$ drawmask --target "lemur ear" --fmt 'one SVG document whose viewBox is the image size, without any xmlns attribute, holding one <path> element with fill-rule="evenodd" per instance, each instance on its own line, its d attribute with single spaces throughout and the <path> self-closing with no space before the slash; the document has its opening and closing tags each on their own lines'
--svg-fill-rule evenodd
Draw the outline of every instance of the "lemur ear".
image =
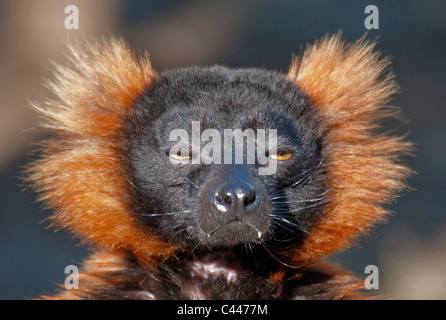
<svg viewBox="0 0 446 320">
<path fill-rule="evenodd" d="M 50 220 L 55 227 L 68 229 L 85 241 L 98 244 L 103 247 L 129 250 L 138 255 L 148 258 L 152 255 L 168 255 L 174 250 L 172 246 L 161 241 L 137 227 L 127 209 L 126 183 L 120 158 L 119 136 L 126 115 L 142 92 L 150 85 L 155 76 L 147 56 L 138 59 L 123 41 L 113 39 L 108 41 L 93 41 L 81 46 L 70 46 L 69 63 L 66 67 L 56 66 L 55 80 L 48 85 L 56 95 L 55 99 L 33 104 L 35 108 L 41 112 L 45 126 L 53 131 L 55 137 L 45 142 L 41 158 L 33 163 L 26 172 L 26 180 L 30 182 L 41 195 L 39 200 L 44 201 L 47 207 L 55 212 Z"/>
<path fill-rule="evenodd" d="M 399 161 L 399 155 L 409 152 L 411 145 L 400 137 L 377 133 L 378 123 L 382 119 L 395 116 L 398 111 L 385 105 L 397 90 L 392 74 L 387 70 L 390 62 L 388 58 L 380 59 L 380 54 L 373 51 L 375 43 L 362 40 L 352 44 L 345 44 L 341 39 L 341 34 L 330 37 L 327 36 L 320 41 L 306 48 L 302 56 L 294 59 L 286 78 L 298 86 L 310 99 L 321 118 L 325 145 L 324 157 L 328 178 L 328 188 L 331 193 L 331 202 L 325 206 L 326 215 L 309 235 L 304 244 L 295 257 L 297 260 L 315 258 L 334 252 L 348 245 L 354 237 L 369 230 L 374 223 L 384 219 L 388 212 L 381 205 L 392 200 L 405 185 L 404 180 L 411 171 Z"/>
<path fill-rule="evenodd" d="M 390 65 L 390 58 L 380 59 L 380 52 L 374 52 L 375 43 L 368 41 L 363 38 L 354 43 L 346 44 L 341 40 L 341 34 L 339 33 L 331 37 L 326 36 L 314 44 L 307 47 L 302 56 L 294 58 L 287 76 L 290 80 L 298 84 L 301 89 L 309 96 L 317 107 L 330 115 L 334 121 L 342 121 L 347 117 L 352 117 L 354 111 L 354 120 L 364 119 L 368 124 L 377 117 L 381 119 L 380 112 L 384 104 L 388 102 L 390 97 L 397 92 L 397 86 L 393 79 L 393 74 L 387 69 Z"/>
<path fill-rule="evenodd" d="M 45 125 L 51 129 L 61 133 L 89 136 L 107 136 L 115 133 L 118 129 L 123 117 L 131 107 L 133 102 L 152 81 L 155 75 L 147 55 L 143 55 L 139 60 L 122 40 L 113 39 L 100 41 L 91 40 L 82 45 L 69 45 L 68 64 L 64 66 L 55 65 L 55 80 L 48 83 L 48 87 L 56 94 L 58 100 L 51 100 L 39 105 L 34 105 L 44 116 Z"/>
</svg>

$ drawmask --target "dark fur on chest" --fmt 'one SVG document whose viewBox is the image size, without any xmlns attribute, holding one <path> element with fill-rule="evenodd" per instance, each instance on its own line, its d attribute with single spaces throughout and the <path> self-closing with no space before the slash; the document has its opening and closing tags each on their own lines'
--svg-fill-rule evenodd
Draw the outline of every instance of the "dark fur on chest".
<svg viewBox="0 0 446 320">
<path fill-rule="evenodd" d="M 89 281 L 84 282 L 82 290 L 71 290 L 72 297 L 84 299 L 123 299 L 138 300 L 142 299 L 155 300 L 270 300 L 342 299 L 361 298 L 367 297 L 356 290 L 362 287 L 362 282 L 357 278 L 326 263 L 322 263 L 306 269 L 291 269 L 276 271 L 282 276 L 277 278 L 272 270 L 262 270 L 258 268 L 247 269 L 230 276 L 226 274 L 217 272 L 212 274 L 196 267 L 193 260 L 186 261 L 167 261 L 161 264 L 157 268 L 145 267 L 139 264 L 134 256 L 125 254 L 119 257 L 119 270 L 111 271 L 115 267 L 109 267 L 110 271 L 98 273 L 92 271 L 96 268 L 94 260 L 89 267 L 91 271 L 83 274 Z M 98 281 L 108 284 L 104 286 L 94 286 Z"/>
</svg>

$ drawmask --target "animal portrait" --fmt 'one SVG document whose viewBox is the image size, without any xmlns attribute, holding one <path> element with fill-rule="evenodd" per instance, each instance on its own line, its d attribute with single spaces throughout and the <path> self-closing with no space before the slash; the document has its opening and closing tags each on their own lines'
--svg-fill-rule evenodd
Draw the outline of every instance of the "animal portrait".
<svg viewBox="0 0 446 320">
<path fill-rule="evenodd" d="M 32 102 L 41 115 L 43 126 L 53 135 L 41 143 L 37 158 L 26 168 L 25 179 L 39 194 L 39 201 L 52 212 L 49 220 L 54 228 L 67 230 L 94 250 L 79 268 L 79 290 L 62 289 L 58 293 L 41 299 L 281 299 L 359 299 L 369 297 L 364 290 L 364 280 L 326 261 L 326 257 L 352 245 L 359 236 L 369 233 L 376 224 L 385 221 L 390 211 L 389 205 L 407 187 L 406 180 L 411 171 L 402 159 L 412 149 L 405 137 L 382 130 L 381 122 L 399 115 L 399 110 L 389 104 L 398 90 L 388 58 L 380 54 L 373 41 L 363 39 L 348 44 L 340 33 L 326 36 L 308 45 L 290 61 L 289 70 L 284 73 L 258 68 L 231 68 L 220 65 L 187 67 L 158 72 L 153 69 L 148 54 L 134 52 L 122 39 L 110 38 L 70 46 L 68 64 L 56 65 L 53 79 L 48 82 L 52 97 Z"/>
</svg>

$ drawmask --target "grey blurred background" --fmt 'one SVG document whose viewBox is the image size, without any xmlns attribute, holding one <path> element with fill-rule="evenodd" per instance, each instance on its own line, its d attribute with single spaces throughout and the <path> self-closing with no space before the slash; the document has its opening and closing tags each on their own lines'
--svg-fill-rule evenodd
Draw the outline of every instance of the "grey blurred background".
<svg viewBox="0 0 446 320">
<path fill-rule="evenodd" d="M 396 299 L 446 299 L 446 53 L 446 1 L 327 1 L 206 0 L 96 1 L 56 0 L 0 0 L 0 299 L 24 299 L 55 291 L 55 283 L 63 283 L 65 266 L 80 263 L 89 251 L 64 232 L 47 229 L 48 223 L 42 222 L 50 213 L 41 210 L 33 192 L 23 192 L 18 179 L 20 169 L 30 158 L 29 153 L 45 134 L 37 128 L 37 118 L 27 102 L 49 92 L 41 86 L 43 79 L 51 77 L 51 61 L 64 63 L 67 43 L 79 37 L 111 35 L 123 37 L 136 50 L 147 50 L 157 71 L 196 64 L 200 65 L 223 64 L 233 67 L 256 66 L 286 72 L 293 54 L 299 54 L 303 47 L 326 34 L 342 30 L 345 40 L 354 41 L 364 34 L 365 7 L 371 3 L 379 8 L 379 30 L 369 30 L 367 38 L 378 38 L 378 48 L 393 59 L 392 67 L 403 92 L 393 101 L 410 121 L 399 129 L 416 144 L 416 157 L 406 159 L 418 173 L 409 180 L 412 191 L 407 191 L 392 208 L 395 213 L 386 224 L 378 226 L 372 235 L 362 238 L 359 245 L 329 259 L 365 278 L 364 269 L 367 265 L 378 265 L 380 289 L 372 293 Z M 67 30 L 64 26 L 65 17 L 64 8 L 75 4 L 79 10 L 79 30 Z"/>
</svg>

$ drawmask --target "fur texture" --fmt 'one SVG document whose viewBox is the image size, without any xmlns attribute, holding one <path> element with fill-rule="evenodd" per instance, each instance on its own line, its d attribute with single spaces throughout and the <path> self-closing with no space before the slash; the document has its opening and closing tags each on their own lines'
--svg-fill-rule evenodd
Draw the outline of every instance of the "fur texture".
<svg viewBox="0 0 446 320">
<path fill-rule="evenodd" d="M 169 241 L 145 228 L 133 213 L 134 206 L 130 192 L 133 182 L 123 173 L 127 170 L 123 156 L 124 147 L 121 136 L 128 117 L 138 100 L 157 78 L 146 56 L 138 59 L 121 40 L 88 43 L 85 49 L 71 47 L 70 64 L 66 67 L 57 67 L 54 81 L 48 85 L 56 95 L 55 99 L 34 105 L 42 114 L 47 128 L 52 130 L 55 136 L 43 144 L 41 157 L 31 165 L 27 173 L 27 179 L 40 193 L 40 198 L 54 213 L 51 219 L 53 226 L 70 230 L 84 241 L 103 249 L 87 261 L 80 279 L 81 289 L 62 292 L 57 298 L 65 299 L 120 298 L 142 299 L 165 298 L 245 298 L 247 296 L 213 296 L 206 290 L 200 291 L 208 284 L 204 282 L 180 296 L 171 296 L 166 292 L 177 292 L 171 288 L 195 284 L 191 266 L 188 270 L 190 278 L 176 279 L 169 261 L 176 260 L 189 249 L 181 242 Z M 393 200 L 405 186 L 405 179 L 411 171 L 400 162 L 400 156 L 410 151 L 410 144 L 400 137 L 379 133 L 379 122 L 386 118 L 395 116 L 397 111 L 385 105 L 397 90 L 392 75 L 387 70 L 390 60 L 381 58 L 373 50 L 374 44 L 361 40 L 353 44 L 344 44 L 337 35 L 326 38 L 307 48 L 301 57 L 294 59 L 288 74 L 282 78 L 298 87 L 310 101 L 318 124 L 317 134 L 322 138 L 327 201 L 317 209 L 322 212 L 303 239 L 280 253 L 280 259 L 287 264 L 278 264 L 273 260 L 262 285 L 271 289 L 260 299 L 281 298 L 314 298 L 333 299 L 362 297 L 354 292 L 362 285 L 355 278 L 320 263 L 325 256 L 349 246 L 358 235 L 367 233 L 374 224 L 384 220 L 389 212 L 382 206 Z M 159 274 L 171 276 L 170 280 L 150 282 Z M 157 287 L 166 295 L 154 294 L 150 288 Z"/>
<path fill-rule="evenodd" d="M 380 59 L 380 53 L 373 52 L 374 44 L 360 39 L 356 44 L 343 44 L 339 34 L 331 38 L 327 37 L 305 50 L 303 57 L 294 59 L 287 76 L 309 96 L 323 120 L 323 131 L 328 145 L 327 151 L 329 188 L 332 201 L 325 206 L 326 218 L 321 221 L 306 240 L 302 247 L 293 253 L 295 261 L 311 261 L 346 247 L 359 235 L 367 233 L 376 222 L 382 222 L 390 212 L 381 205 L 391 202 L 401 190 L 407 186 L 405 179 L 411 172 L 400 160 L 400 156 L 409 153 L 412 145 L 399 137 L 377 132 L 379 122 L 387 118 L 398 116 L 398 110 L 385 105 L 398 90 L 392 74 L 387 71 L 390 63 L 389 59 Z"/>
<path fill-rule="evenodd" d="M 119 142 L 116 135 L 121 131 L 123 119 L 137 98 L 150 84 L 155 76 L 147 57 L 137 60 L 123 41 L 113 40 L 109 42 L 87 44 L 85 51 L 70 47 L 70 66 L 56 68 L 55 81 L 48 85 L 58 98 L 35 106 L 44 116 L 45 126 L 54 132 L 56 136 L 43 145 L 41 159 L 35 162 L 30 170 L 28 178 L 42 194 L 39 199 L 56 212 L 51 218 L 53 226 L 69 229 L 85 241 L 109 248 L 129 250 L 149 260 L 154 253 L 171 255 L 175 248 L 138 229 L 127 209 L 125 190 L 126 181 L 123 175 L 123 168 L 119 156 Z"/>
</svg>

